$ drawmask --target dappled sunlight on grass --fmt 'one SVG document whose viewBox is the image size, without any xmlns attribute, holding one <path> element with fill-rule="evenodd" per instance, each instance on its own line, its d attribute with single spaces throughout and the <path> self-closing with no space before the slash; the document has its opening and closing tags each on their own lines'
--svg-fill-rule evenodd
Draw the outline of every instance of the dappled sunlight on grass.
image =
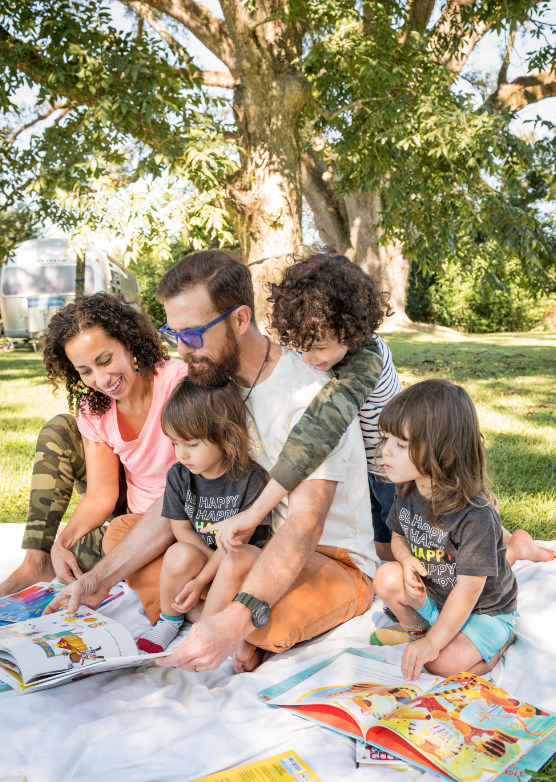
<svg viewBox="0 0 556 782">
<path fill-rule="evenodd" d="M 511 529 L 521 525 L 541 538 L 556 538 L 556 430 L 555 425 L 556 337 L 555 333 L 467 335 L 444 329 L 435 329 L 432 333 L 420 332 L 383 335 L 393 351 L 395 362 L 404 385 L 431 377 L 443 377 L 464 386 L 475 401 L 493 465 L 493 489 L 499 498 L 504 523 Z M 0 521 L 25 521 L 28 491 L 35 441 L 40 427 L 56 413 L 68 411 L 63 392 L 54 397 L 47 383 L 40 355 L 34 354 L 26 347 L 9 354 L 0 354 Z"/>
<path fill-rule="evenodd" d="M 47 382 L 41 356 L 32 352 L 29 348 L 19 348 L 11 354 L 0 353 L 0 522 L 22 522 L 26 520 L 29 487 L 35 445 L 38 432 L 45 422 L 59 412 L 67 412 L 67 405 L 63 394 L 53 395 L 51 388 Z M 77 502 L 72 501 L 70 512 Z"/>
<path fill-rule="evenodd" d="M 556 429 L 554 424 L 556 411 L 556 335 L 552 333 L 509 335 L 467 335 L 450 333 L 446 334 L 385 334 L 404 385 L 433 377 L 442 377 L 465 387 L 475 401 L 492 464 L 493 488 L 500 501 L 503 521 L 509 530 L 522 525 L 536 537 L 556 538 Z"/>
</svg>

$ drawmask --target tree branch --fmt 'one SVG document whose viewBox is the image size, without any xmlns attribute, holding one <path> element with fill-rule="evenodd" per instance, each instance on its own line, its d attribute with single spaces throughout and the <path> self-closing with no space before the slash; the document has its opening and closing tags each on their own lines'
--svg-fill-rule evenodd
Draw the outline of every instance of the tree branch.
<svg viewBox="0 0 556 782">
<path fill-rule="evenodd" d="M 556 97 L 556 72 L 541 72 L 519 77 L 512 82 L 499 84 L 498 88 L 488 99 L 485 104 L 489 104 L 498 109 L 503 109 L 511 111 L 516 111 L 529 105 L 551 97 Z"/>
<path fill-rule="evenodd" d="M 335 247 L 338 252 L 345 253 L 350 246 L 349 223 L 343 202 L 334 193 L 331 174 L 326 168 L 324 162 L 310 155 L 304 154 L 301 158 L 301 179 L 303 193 L 313 212 L 317 229 L 323 243 Z"/>
<path fill-rule="evenodd" d="M 423 33 L 426 29 L 431 17 L 435 4 L 435 0 L 414 0 L 410 5 L 407 17 L 407 25 L 402 38 L 402 43 L 406 43 L 411 33 L 416 32 Z"/>
<path fill-rule="evenodd" d="M 429 40 L 429 50 L 441 52 L 440 60 L 447 69 L 457 74 L 462 70 L 478 42 L 483 38 L 486 33 L 494 27 L 499 20 L 493 19 L 487 22 L 472 16 L 464 21 L 462 10 L 473 5 L 474 0 L 448 0 Z M 531 7 L 536 6 L 546 0 L 531 0 Z M 521 20 L 516 17 L 515 21 L 525 21 L 526 13 Z M 450 45 L 451 40 L 455 45 Z"/>
<path fill-rule="evenodd" d="M 157 34 L 175 51 L 179 54 L 187 65 L 190 76 L 195 76 L 195 70 L 201 76 L 203 85 L 233 89 L 235 85 L 235 80 L 229 73 L 217 71 L 206 71 L 198 72 L 193 63 L 191 56 L 170 32 L 154 15 L 146 4 L 136 0 L 126 0 L 126 3 L 135 10 L 138 15 L 140 20 L 146 21 Z"/>
<path fill-rule="evenodd" d="M 340 116 L 343 112 L 351 110 L 351 109 L 363 107 L 365 103 L 373 100 L 377 100 L 377 98 L 371 98 L 361 99 L 353 102 L 332 112 L 320 104 L 318 102 L 312 95 L 307 102 L 327 121 L 330 122 Z"/>
<path fill-rule="evenodd" d="M 511 22 L 508 40 L 502 64 L 498 76 L 497 82 L 499 87 L 503 84 L 507 83 L 507 75 L 512 53 L 514 48 L 517 26 L 516 20 L 512 18 Z"/>
<path fill-rule="evenodd" d="M 59 109 L 65 109 L 62 115 L 63 117 L 69 110 L 67 102 L 60 103 L 56 102 L 48 110 L 41 114 L 37 114 L 35 118 L 22 126 L 16 131 L 12 135 L 9 140 L 9 144 L 13 144 L 19 135 L 25 130 L 46 119 Z"/>
<path fill-rule="evenodd" d="M 146 21 L 149 25 L 170 47 L 180 55 L 189 68 L 190 63 L 192 63 L 192 58 L 179 42 L 178 42 L 170 32 L 153 14 L 147 5 L 136 0 L 126 0 L 126 4 L 135 10 L 139 18 L 139 22 Z"/>
<path fill-rule="evenodd" d="M 222 88 L 233 89 L 236 84 L 236 81 L 231 74 L 223 71 L 201 71 L 202 83 L 206 86 L 220 87 Z"/>
<path fill-rule="evenodd" d="M 239 73 L 236 61 L 237 57 L 235 45 L 225 22 L 212 14 L 210 10 L 195 0 L 147 0 L 146 4 L 158 12 L 166 14 L 182 24 L 217 57 L 227 66 L 234 77 L 238 79 Z M 128 5 L 132 4 L 127 0 L 120 0 Z"/>
</svg>

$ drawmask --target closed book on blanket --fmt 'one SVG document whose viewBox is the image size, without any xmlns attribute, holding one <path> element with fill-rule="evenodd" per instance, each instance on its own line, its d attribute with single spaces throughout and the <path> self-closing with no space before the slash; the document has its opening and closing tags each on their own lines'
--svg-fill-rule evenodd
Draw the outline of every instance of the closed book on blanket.
<svg viewBox="0 0 556 782">
<path fill-rule="evenodd" d="M 400 667 L 374 661 L 371 655 L 351 648 L 303 678 L 301 673 L 292 686 L 277 686 L 282 691 L 271 698 L 267 690 L 262 696 L 271 705 L 287 708 L 302 716 L 376 747 L 407 762 L 446 778 L 464 782 L 493 780 L 501 776 L 520 776 L 517 772 L 527 766 L 527 755 L 536 751 L 538 757 L 544 742 L 549 757 L 554 754 L 553 735 L 556 730 L 556 715 L 521 701 L 486 679 L 465 672 L 442 680 L 421 677 L 415 682 L 403 680 Z M 388 674 L 384 667 L 391 668 L 395 684 L 386 681 Z M 421 692 L 411 694 L 416 686 Z"/>
<path fill-rule="evenodd" d="M 170 654 L 170 650 L 157 654 L 146 654 L 139 652 L 130 633 L 116 621 L 97 612 L 82 606 L 72 615 L 65 608 L 55 613 L 0 627 L 0 681 L 22 695 L 61 685 L 101 672 L 154 664 L 154 659 Z"/>
</svg>

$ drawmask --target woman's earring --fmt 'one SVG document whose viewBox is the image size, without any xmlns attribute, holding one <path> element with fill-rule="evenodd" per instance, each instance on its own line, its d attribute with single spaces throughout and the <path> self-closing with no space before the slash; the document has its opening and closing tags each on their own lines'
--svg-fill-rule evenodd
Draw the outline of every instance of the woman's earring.
<svg viewBox="0 0 556 782">
<path fill-rule="evenodd" d="M 76 386 L 79 392 L 83 395 L 89 395 L 91 396 L 95 394 L 95 390 L 86 385 L 80 380 L 76 382 Z"/>
<path fill-rule="evenodd" d="M 133 357 L 133 365 L 135 369 L 136 373 L 140 371 L 137 359 L 134 355 Z"/>
</svg>

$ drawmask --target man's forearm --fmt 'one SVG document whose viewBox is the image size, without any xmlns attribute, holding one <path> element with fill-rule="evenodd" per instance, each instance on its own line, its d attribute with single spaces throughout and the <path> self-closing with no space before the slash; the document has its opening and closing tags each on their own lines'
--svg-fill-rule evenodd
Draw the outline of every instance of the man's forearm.
<svg viewBox="0 0 556 782">
<path fill-rule="evenodd" d="M 271 606 L 277 603 L 290 588 L 315 550 L 322 533 L 323 526 L 336 489 L 336 482 L 321 480 L 304 482 L 290 494 L 290 505 L 287 519 L 283 526 L 277 531 L 260 556 L 242 586 L 242 591 L 249 593 L 266 602 Z"/>
<path fill-rule="evenodd" d="M 162 504 L 162 497 L 149 508 L 124 540 L 120 543 L 95 566 L 94 571 L 96 576 L 101 579 L 104 584 L 110 587 L 122 580 L 153 560 L 165 551 L 175 540 L 169 520 L 161 516 Z"/>
</svg>

